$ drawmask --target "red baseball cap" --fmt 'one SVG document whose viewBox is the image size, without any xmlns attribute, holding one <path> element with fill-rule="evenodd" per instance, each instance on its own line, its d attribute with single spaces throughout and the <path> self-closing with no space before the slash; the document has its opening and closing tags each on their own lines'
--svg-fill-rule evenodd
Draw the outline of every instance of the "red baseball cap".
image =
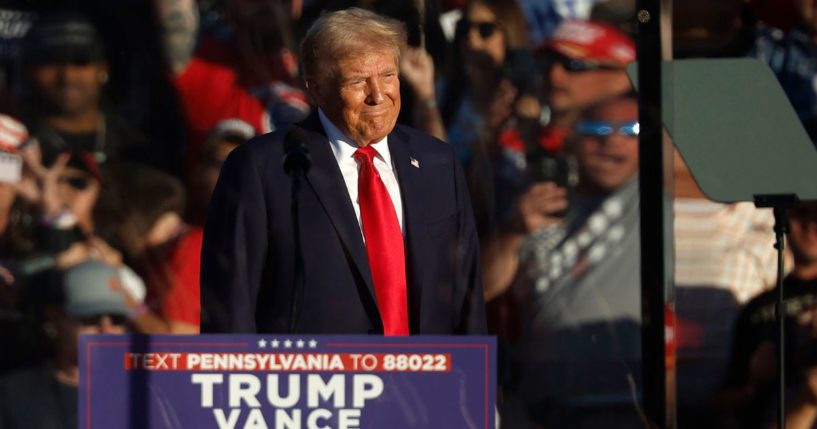
<svg viewBox="0 0 817 429">
<path fill-rule="evenodd" d="M 597 21 L 569 19 L 563 21 L 554 32 L 553 38 L 537 50 L 541 52 L 553 51 L 570 58 L 581 60 L 591 60 L 614 65 L 624 66 L 635 60 L 635 45 L 632 39 L 614 27 Z"/>
</svg>

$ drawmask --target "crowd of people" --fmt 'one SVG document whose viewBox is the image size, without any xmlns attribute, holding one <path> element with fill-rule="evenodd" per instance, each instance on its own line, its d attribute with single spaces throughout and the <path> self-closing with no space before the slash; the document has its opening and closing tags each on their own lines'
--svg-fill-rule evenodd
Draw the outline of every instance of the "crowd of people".
<svg viewBox="0 0 817 429">
<path fill-rule="evenodd" d="M 381 1 L 257 0 L 151 0 L 111 3 L 99 1 L 0 10 L 0 142 L 0 405 L 0 429 L 76 427 L 77 335 L 85 333 L 197 334 L 200 329 L 200 258 L 209 200 L 227 156 L 246 141 L 305 119 L 316 104 L 307 98 L 298 46 L 306 30 L 322 11 L 361 7 L 404 21 L 409 39 L 400 61 L 401 122 L 450 143 L 464 169 L 476 218 L 489 332 L 499 337 L 499 412 L 503 427 L 538 428 L 650 427 L 641 408 L 641 342 L 638 102 L 625 70 L 636 59 L 633 0 L 544 1 L 502 0 Z M 747 203 L 723 204 L 708 200 L 676 153 L 674 192 L 675 351 L 679 427 L 774 428 L 774 283 L 776 272 L 772 213 Z M 812 138 L 817 108 L 817 3 L 813 0 L 790 0 L 788 20 L 765 0 L 710 2 L 691 1 L 677 7 L 677 56 L 754 56 L 770 64 Z M 805 203 L 791 209 L 789 272 L 785 281 L 788 342 L 789 428 L 817 428 L 817 204 Z"/>
</svg>

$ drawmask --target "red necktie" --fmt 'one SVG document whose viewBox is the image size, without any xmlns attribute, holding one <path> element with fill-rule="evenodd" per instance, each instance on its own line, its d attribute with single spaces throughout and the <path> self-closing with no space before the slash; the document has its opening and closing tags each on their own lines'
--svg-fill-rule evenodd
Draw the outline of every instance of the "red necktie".
<svg viewBox="0 0 817 429">
<path fill-rule="evenodd" d="M 405 257 L 403 237 L 396 213 L 390 196 L 373 163 L 373 159 L 377 152 L 370 145 L 358 149 L 353 156 L 360 161 L 358 184 L 358 197 L 360 208 L 362 228 L 378 306 L 383 324 L 385 336 L 409 335 L 408 322 Z"/>
</svg>

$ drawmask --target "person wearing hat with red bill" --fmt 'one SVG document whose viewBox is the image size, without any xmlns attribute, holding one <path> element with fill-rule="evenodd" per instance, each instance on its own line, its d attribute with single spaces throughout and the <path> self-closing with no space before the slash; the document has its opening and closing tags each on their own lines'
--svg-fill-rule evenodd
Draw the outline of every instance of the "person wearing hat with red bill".
<svg viewBox="0 0 817 429">
<path fill-rule="evenodd" d="M 550 113 L 550 121 L 538 131 L 535 143 L 554 154 L 562 153 L 564 141 L 583 109 L 607 99 L 626 93 L 631 87 L 626 72 L 626 65 L 635 60 L 635 44 L 631 38 L 613 26 L 598 21 L 564 20 L 555 31 L 554 37 L 536 50 L 537 56 L 544 68 L 544 101 Z M 518 129 L 511 129 L 502 134 L 499 142 L 502 147 L 524 152 L 525 145 Z"/>
<path fill-rule="evenodd" d="M 625 71 L 627 64 L 635 60 L 635 45 L 631 38 L 615 27 L 599 21 L 564 20 L 556 30 L 552 39 L 537 49 L 536 54 L 545 74 L 543 101 L 549 113 L 549 122 L 540 126 L 540 118 L 517 118 L 516 127 L 505 130 L 497 139 L 498 153 L 494 161 L 496 174 L 495 181 L 496 194 L 495 213 L 497 224 L 487 236 L 484 247 L 490 252 L 497 246 L 498 237 L 513 219 L 515 207 L 530 200 L 554 200 L 566 207 L 568 191 L 564 188 L 576 179 L 575 163 L 564 152 L 564 141 L 573 134 L 573 130 L 582 112 L 592 106 L 628 93 L 632 89 Z M 489 301 L 501 295 L 504 288 L 489 280 L 504 264 L 486 257 L 486 297 Z"/>
<path fill-rule="evenodd" d="M 626 72 L 626 65 L 635 60 L 635 44 L 629 36 L 612 25 L 597 21 L 571 19 L 563 21 L 555 31 L 553 38 L 535 50 L 537 62 L 544 76 L 542 90 L 543 112 L 534 116 L 522 110 L 517 111 L 513 127 L 505 129 L 497 139 L 497 150 L 493 160 L 495 175 L 494 229 L 501 229 L 512 213 L 517 199 L 540 192 L 544 182 L 554 182 L 561 187 L 566 187 L 571 163 L 564 153 L 564 141 L 570 136 L 581 112 L 591 106 L 627 93 L 631 88 Z M 495 296 L 487 284 L 486 291 L 489 299 Z M 542 118 L 548 118 L 547 123 L 543 125 Z"/>
</svg>

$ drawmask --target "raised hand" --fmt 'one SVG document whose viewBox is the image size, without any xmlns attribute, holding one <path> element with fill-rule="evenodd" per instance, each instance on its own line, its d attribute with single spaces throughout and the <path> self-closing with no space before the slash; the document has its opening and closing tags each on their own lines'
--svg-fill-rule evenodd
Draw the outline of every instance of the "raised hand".
<svg viewBox="0 0 817 429">
<path fill-rule="evenodd" d="M 531 233 L 547 226 L 560 223 L 563 219 L 558 214 L 568 207 L 567 191 L 561 187 L 552 182 L 541 182 L 535 184 L 526 192 L 519 197 L 517 201 L 517 211 L 519 226 L 526 232 Z"/>
<path fill-rule="evenodd" d="M 433 60 L 429 54 L 422 48 L 408 47 L 401 57 L 400 72 L 405 82 L 409 84 L 417 98 L 426 101 L 435 99 L 435 73 Z"/>
<path fill-rule="evenodd" d="M 40 208 L 44 217 L 57 216 L 64 208 L 63 202 L 60 196 L 59 187 L 59 178 L 70 159 L 70 154 L 64 153 L 59 155 L 51 167 L 43 166 L 36 151 L 24 151 L 20 152 L 25 168 L 23 178 L 17 185 L 17 190 L 20 196 L 32 203 L 37 204 Z"/>
</svg>

